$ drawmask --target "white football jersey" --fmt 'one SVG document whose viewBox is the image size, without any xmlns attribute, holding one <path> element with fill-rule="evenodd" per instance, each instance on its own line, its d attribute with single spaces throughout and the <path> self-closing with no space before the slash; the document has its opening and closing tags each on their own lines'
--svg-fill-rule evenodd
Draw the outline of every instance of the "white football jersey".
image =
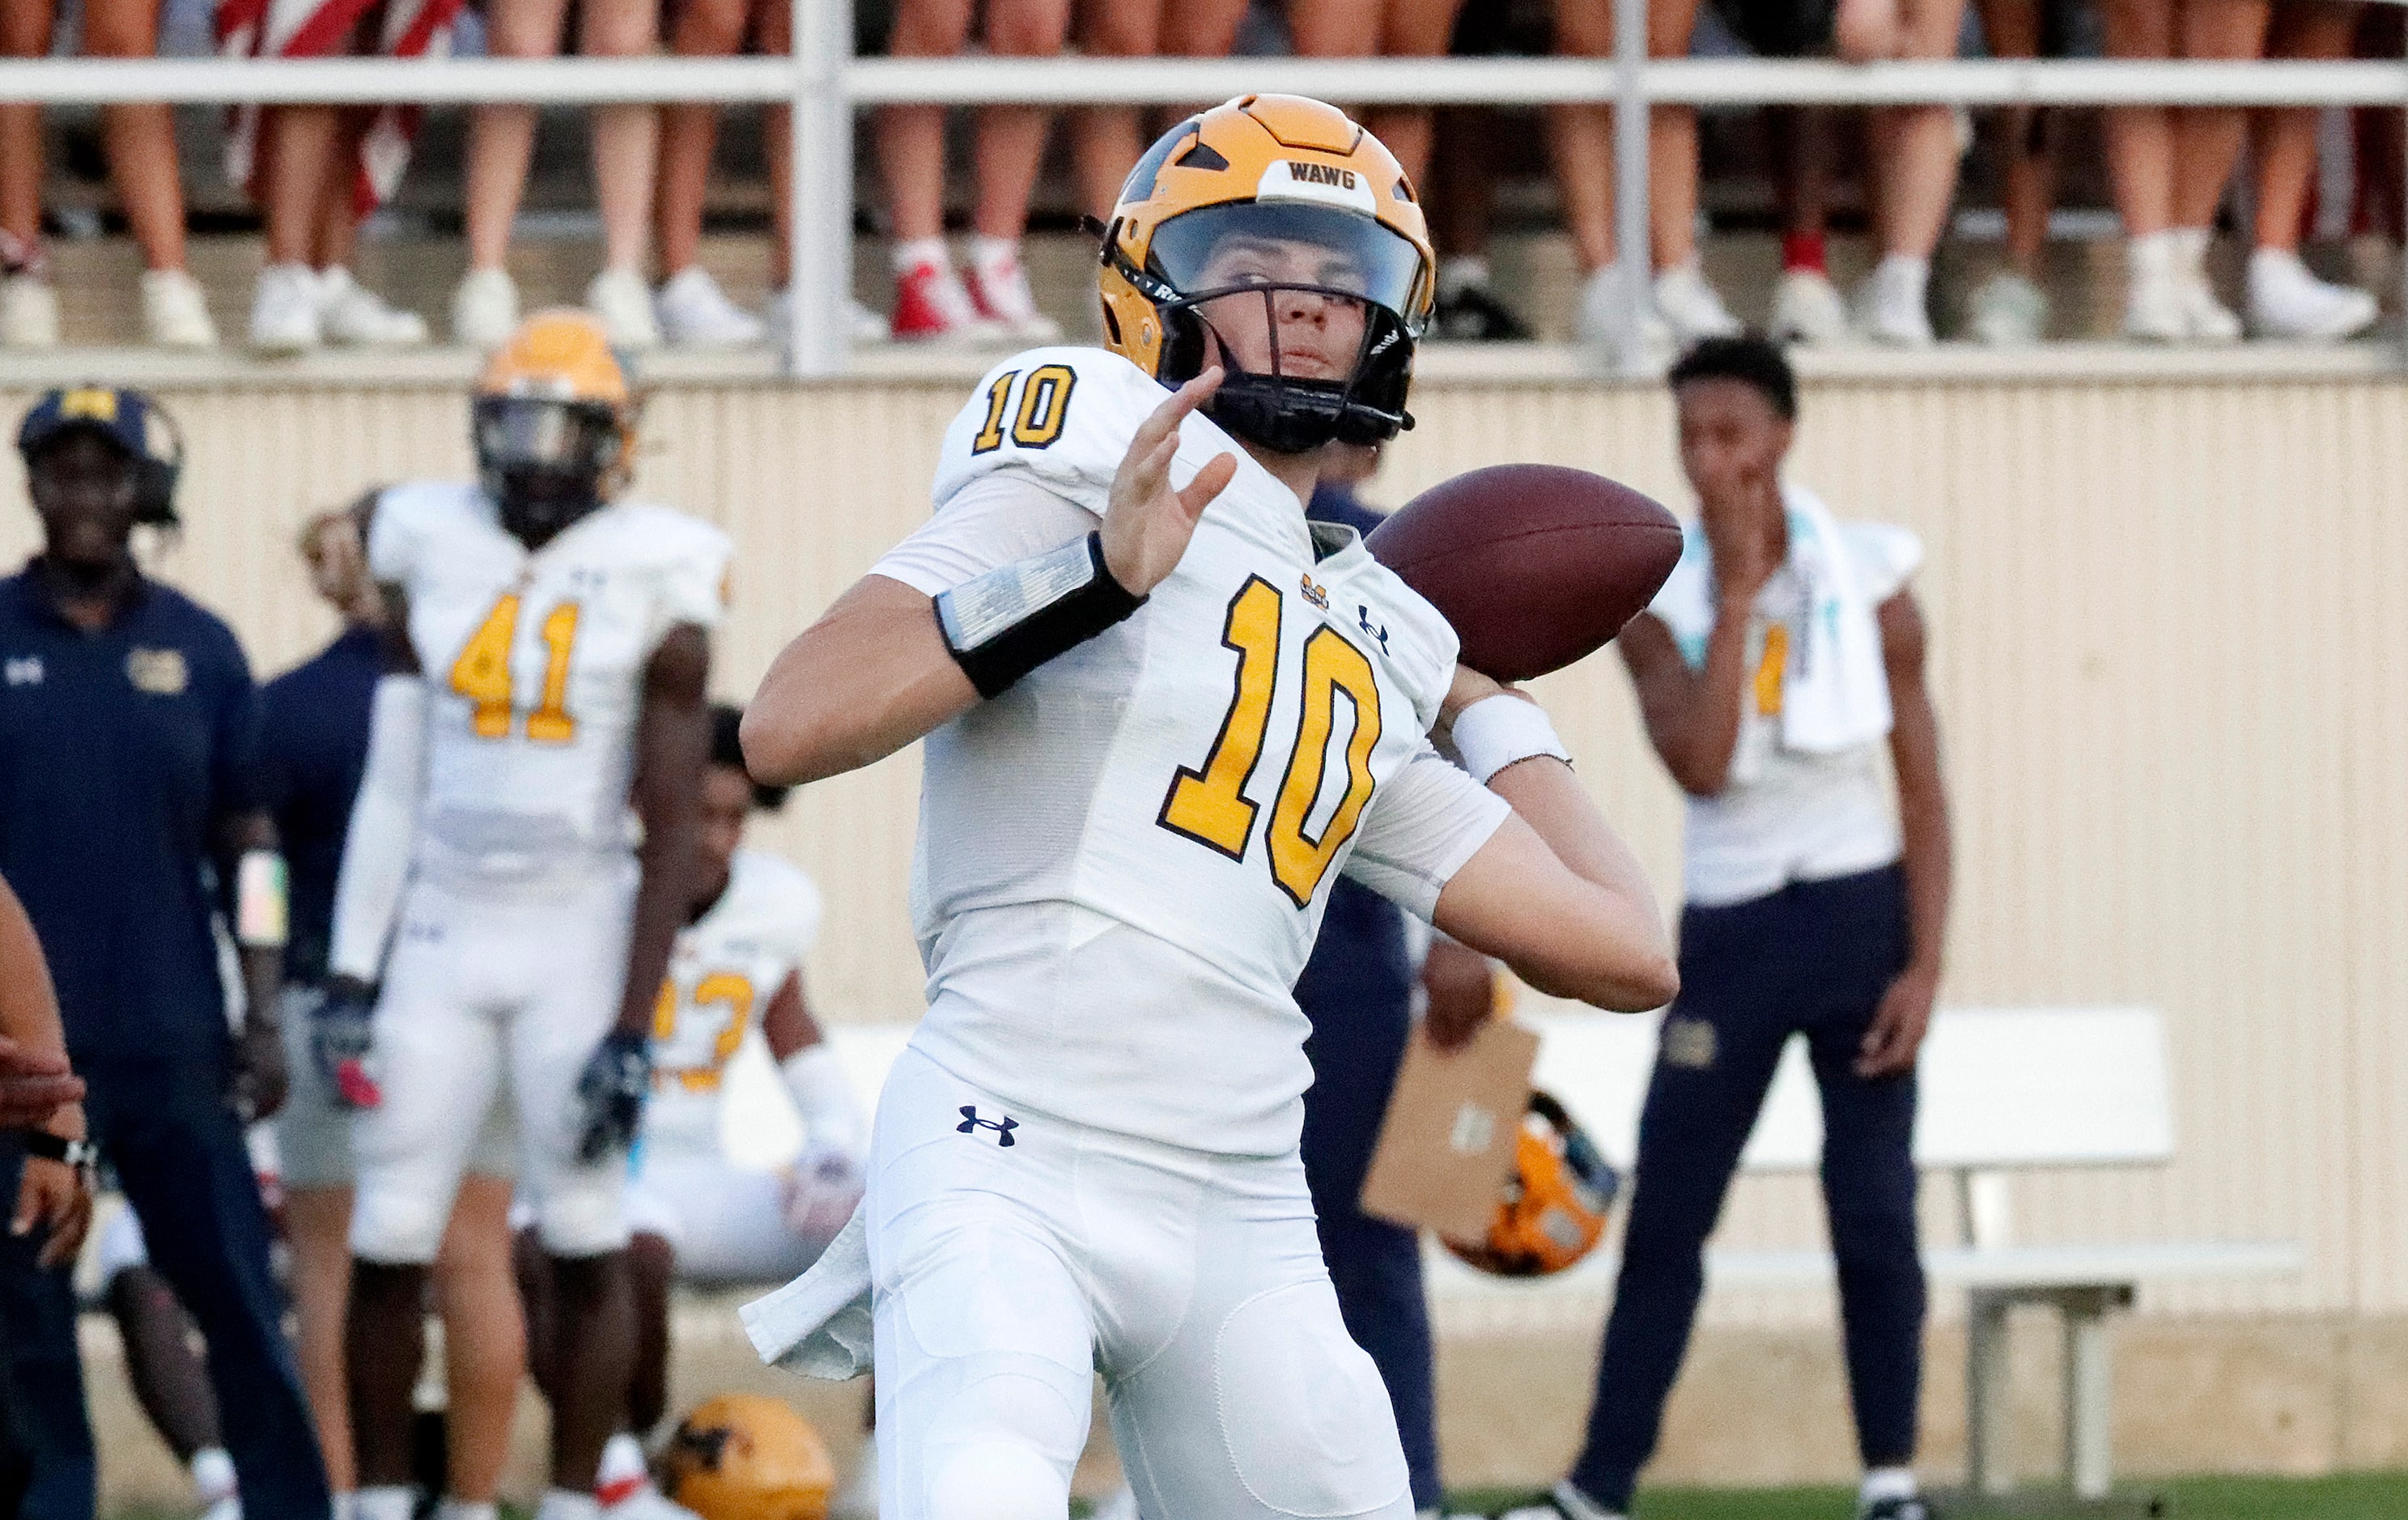
<svg viewBox="0 0 2408 1520">
<path fill-rule="evenodd" d="M 714 628 L 721 617 L 730 543 L 714 526 L 666 509 L 624 501 L 604 506 L 532 553 L 500 524 L 494 506 L 474 483 L 429 482 L 393 486 L 379 495 L 367 547 L 372 574 L 407 593 L 409 634 L 429 687 L 425 765 L 415 864 L 432 873 L 510 878 L 627 854 L 632 843 L 629 787 L 647 665 L 666 633 L 681 623 Z"/>
<path fill-rule="evenodd" d="M 652 1044 L 655 1086 L 642 1124 L 646 1152 L 714 1154 L 718 1152 L 722 1081 L 726 1064 L 748 1040 L 760 1040 L 759 1021 L 789 976 L 798 969 L 816 938 L 823 909 L 821 894 L 805 871 L 774 854 L 740 848 L 734 856 L 727 888 L 704 915 L 679 934 L 656 1008 Z"/>
<path fill-rule="evenodd" d="M 1055 1116 L 1199 1149 L 1276 1154 L 1295 1144 L 1309 1069 L 1299 1048 L 1308 1027 L 1290 993 L 1311 950 L 1331 882 L 1348 869 L 1426 916 L 1442 883 L 1502 822 L 1506 805 L 1435 755 L 1426 737 L 1452 681 L 1458 641 L 1439 613 L 1370 556 L 1351 528 L 1309 524 L 1296 496 L 1207 418 L 1188 418 L 1171 475 L 1182 483 L 1218 454 L 1236 456 L 1237 477 L 1206 512 L 1180 565 L 1134 615 L 928 736 L 912 897 L 932 1002 L 914 1044 L 968 1081 Z M 948 516 L 1075 509 L 1073 531 L 1093 528 L 1134 431 L 1168 394 L 1126 359 L 1104 351 L 1058 347 L 1024 353 L 993 372 L 949 430 L 935 485 L 938 517 L 876 568 L 929 591 L 930 565 L 959 564 Z"/>
</svg>

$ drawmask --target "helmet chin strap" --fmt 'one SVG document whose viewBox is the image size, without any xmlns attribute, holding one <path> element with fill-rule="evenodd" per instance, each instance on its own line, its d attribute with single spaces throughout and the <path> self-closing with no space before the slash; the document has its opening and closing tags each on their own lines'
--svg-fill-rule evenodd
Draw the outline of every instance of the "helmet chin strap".
<svg viewBox="0 0 2408 1520">
<path fill-rule="evenodd" d="M 587 481 L 578 490 L 525 489 L 536 480 L 566 480 L 544 471 L 504 471 L 498 472 L 497 510 L 504 527 L 531 550 L 538 549 L 602 505 L 597 482 Z"/>
</svg>

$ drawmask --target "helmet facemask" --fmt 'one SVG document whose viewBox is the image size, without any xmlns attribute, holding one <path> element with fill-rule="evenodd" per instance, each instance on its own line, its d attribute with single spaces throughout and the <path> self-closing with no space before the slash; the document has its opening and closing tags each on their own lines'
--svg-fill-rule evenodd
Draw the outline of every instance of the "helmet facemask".
<svg viewBox="0 0 2408 1520">
<path fill-rule="evenodd" d="M 1217 363 L 1226 378 L 1204 410 L 1229 432 L 1282 453 L 1302 453 L 1333 441 L 1374 446 L 1412 424 L 1405 407 L 1415 332 L 1406 316 L 1426 274 L 1417 249 L 1369 216 L 1325 205 L 1257 201 L 1211 206 L 1173 218 L 1157 230 L 1142 270 L 1110 244 L 1106 257 L 1154 307 L 1164 326 L 1158 379 L 1176 386 Z M 1281 309 L 1298 294 L 1361 312 L 1362 335 L 1341 377 L 1292 374 L 1282 354 L 1284 324 L 1312 319 Z M 1260 368 L 1243 363 L 1226 327 L 1253 316 L 1240 302 L 1263 301 L 1261 335 L 1268 351 Z"/>
<path fill-rule="evenodd" d="M 483 488 L 494 502 L 504 527 L 532 549 L 545 543 L 603 504 L 608 482 L 624 463 L 624 438 L 617 410 L 605 403 L 522 394 L 484 394 L 475 398 L 471 431 Z"/>
</svg>

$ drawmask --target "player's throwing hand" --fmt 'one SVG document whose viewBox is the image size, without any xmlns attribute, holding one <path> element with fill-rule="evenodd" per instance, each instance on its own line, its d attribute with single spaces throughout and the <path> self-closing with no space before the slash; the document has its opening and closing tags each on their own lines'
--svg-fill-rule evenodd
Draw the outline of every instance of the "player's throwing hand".
<svg viewBox="0 0 2408 1520">
<path fill-rule="evenodd" d="M 1224 372 L 1216 366 L 1205 369 L 1162 403 L 1136 430 L 1112 483 L 1101 535 L 1104 560 L 1114 580 L 1133 596 L 1145 596 L 1175 569 L 1205 509 L 1227 487 L 1237 472 L 1237 460 L 1226 452 L 1203 466 L 1185 488 L 1173 488 L 1168 472 L 1179 445 L 1181 423 L 1218 390 Z"/>
</svg>

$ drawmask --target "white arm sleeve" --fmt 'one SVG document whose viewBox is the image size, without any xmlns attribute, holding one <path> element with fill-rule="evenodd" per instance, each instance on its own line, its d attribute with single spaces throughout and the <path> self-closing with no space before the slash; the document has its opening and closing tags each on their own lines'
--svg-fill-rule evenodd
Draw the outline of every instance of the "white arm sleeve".
<svg viewBox="0 0 2408 1520">
<path fill-rule="evenodd" d="M 897 581 L 932 597 L 1001 566 L 1055 549 L 1097 529 L 1102 520 L 1096 514 L 1067 499 L 1024 471 L 1000 471 L 976 479 L 948 500 L 934 517 L 872 566 L 870 573 Z"/>
<path fill-rule="evenodd" d="M 1344 873 L 1426 921 L 1432 917 L 1441 888 L 1494 834 L 1512 810 L 1507 802 L 1447 761 L 1425 741 L 1424 748 L 1375 794 L 1359 839 L 1344 868 Z"/>
<path fill-rule="evenodd" d="M 380 680 L 374 695 L 369 745 L 361 784 L 350 817 L 332 923 L 329 971 L 371 982 L 379 980 L 409 866 L 415 822 L 423 788 L 428 691 L 423 676 L 389 674 Z"/>
</svg>

